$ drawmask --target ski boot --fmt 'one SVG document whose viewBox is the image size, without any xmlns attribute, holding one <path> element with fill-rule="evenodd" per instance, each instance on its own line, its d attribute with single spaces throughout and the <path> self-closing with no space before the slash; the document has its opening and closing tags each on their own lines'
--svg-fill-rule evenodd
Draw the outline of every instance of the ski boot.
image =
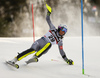
<svg viewBox="0 0 100 78">
<path fill-rule="evenodd" d="M 34 55 L 34 56 L 27 61 L 25 61 L 26 63 L 27 64 L 35 62 L 38 62 L 38 57 Z"/>
</svg>

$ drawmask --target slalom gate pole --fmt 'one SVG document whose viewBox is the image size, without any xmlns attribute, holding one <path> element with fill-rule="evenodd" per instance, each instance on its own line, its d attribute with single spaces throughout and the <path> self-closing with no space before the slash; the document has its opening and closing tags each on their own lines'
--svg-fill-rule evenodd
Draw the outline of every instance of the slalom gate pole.
<svg viewBox="0 0 100 78">
<path fill-rule="evenodd" d="M 82 35 L 82 74 L 84 74 L 84 42 L 83 29 L 83 0 L 81 0 L 81 23 Z"/>
<path fill-rule="evenodd" d="M 33 30 L 33 41 L 35 41 L 35 34 L 34 23 L 34 14 L 33 7 L 33 3 L 32 5 L 32 18 Z"/>
</svg>

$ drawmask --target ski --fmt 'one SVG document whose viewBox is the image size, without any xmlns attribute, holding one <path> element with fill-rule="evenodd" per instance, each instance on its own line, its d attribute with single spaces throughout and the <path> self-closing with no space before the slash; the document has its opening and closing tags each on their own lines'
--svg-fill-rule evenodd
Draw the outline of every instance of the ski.
<svg viewBox="0 0 100 78">
<path fill-rule="evenodd" d="M 6 65 L 7 64 L 14 67 L 18 69 L 19 67 L 19 65 L 11 62 L 12 61 L 6 61 Z"/>
</svg>

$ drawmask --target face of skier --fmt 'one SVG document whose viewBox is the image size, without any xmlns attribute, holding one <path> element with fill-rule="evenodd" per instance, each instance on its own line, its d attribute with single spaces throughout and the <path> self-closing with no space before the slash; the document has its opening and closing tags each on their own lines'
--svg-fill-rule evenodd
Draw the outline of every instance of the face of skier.
<svg viewBox="0 0 100 78">
<path fill-rule="evenodd" d="M 59 33 L 62 37 L 65 33 L 64 31 L 60 30 Z"/>
<path fill-rule="evenodd" d="M 62 36 L 66 34 L 67 30 L 66 28 L 62 27 L 57 27 L 60 29 L 59 34 L 60 35 Z"/>
</svg>

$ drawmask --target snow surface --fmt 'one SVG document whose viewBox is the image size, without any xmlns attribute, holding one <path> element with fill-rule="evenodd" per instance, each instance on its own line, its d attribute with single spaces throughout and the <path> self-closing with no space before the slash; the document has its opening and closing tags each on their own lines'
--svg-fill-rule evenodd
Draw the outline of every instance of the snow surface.
<svg viewBox="0 0 100 78">
<path fill-rule="evenodd" d="M 63 61 L 63 60 L 60 55 L 57 45 L 52 46 L 52 47 L 48 52 L 48 53 L 39 58 L 39 62 L 37 63 L 32 63 L 28 65 L 25 64 L 25 61 L 32 57 L 33 54 L 28 56 L 17 63 L 18 65 L 19 63 L 20 67 L 19 69 L 16 69 L 12 67 L 5 64 L 5 60 L 10 60 L 16 56 L 17 54 L 17 52 L 22 52 L 22 51 L 27 49 L 30 48 L 33 42 L 33 38 L 0 38 L 0 78 L 100 78 L 100 37 L 85 37 L 84 40 L 84 45 L 85 67 L 85 75 L 82 74 L 82 60 L 81 37 L 65 37 L 63 43 L 64 41 L 64 50 L 67 56 L 74 61 L 74 65 L 67 65 L 67 63 Z M 52 60 L 53 58 L 53 62 Z"/>
</svg>

